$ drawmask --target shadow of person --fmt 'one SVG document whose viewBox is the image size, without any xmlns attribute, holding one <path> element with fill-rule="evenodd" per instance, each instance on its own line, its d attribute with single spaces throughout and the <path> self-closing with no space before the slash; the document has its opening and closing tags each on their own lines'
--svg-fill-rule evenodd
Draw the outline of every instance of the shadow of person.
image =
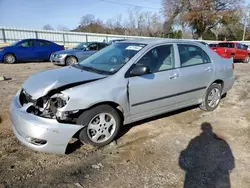
<svg viewBox="0 0 250 188">
<path fill-rule="evenodd" d="M 189 144 L 186 149 L 182 151 L 179 157 L 179 164 L 182 169 L 186 172 L 185 177 L 184 188 L 230 188 L 230 179 L 229 174 L 231 170 L 235 167 L 233 154 L 229 146 L 226 141 L 220 138 L 214 133 L 213 133 L 211 124 L 207 123 L 203 123 L 201 126 L 202 132 L 200 135 L 191 140 Z"/>
</svg>

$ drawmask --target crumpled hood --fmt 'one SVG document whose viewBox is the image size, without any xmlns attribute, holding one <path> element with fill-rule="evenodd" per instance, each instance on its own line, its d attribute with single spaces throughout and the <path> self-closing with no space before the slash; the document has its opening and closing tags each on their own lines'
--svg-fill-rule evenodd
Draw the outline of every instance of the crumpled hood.
<svg viewBox="0 0 250 188">
<path fill-rule="evenodd" d="M 73 67 L 64 67 L 62 68 L 53 69 L 49 70 L 40 72 L 33 75 L 26 80 L 23 85 L 23 89 L 30 95 L 31 95 L 34 100 L 46 95 L 48 92 L 54 89 L 71 84 L 84 82 L 89 82 L 88 81 L 100 79 L 106 77 L 105 75 L 101 75 L 99 74 L 86 71 Z"/>
<path fill-rule="evenodd" d="M 84 50 L 72 49 L 65 49 L 67 50 L 63 50 L 55 52 L 55 54 L 67 54 L 79 52 L 84 52 Z"/>
</svg>

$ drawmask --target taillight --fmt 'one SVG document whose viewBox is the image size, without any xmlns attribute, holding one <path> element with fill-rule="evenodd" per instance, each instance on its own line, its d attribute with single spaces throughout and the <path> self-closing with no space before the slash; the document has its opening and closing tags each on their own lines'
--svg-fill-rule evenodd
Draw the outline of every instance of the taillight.
<svg viewBox="0 0 250 188">
<path fill-rule="evenodd" d="M 64 46 L 61 46 L 61 49 L 64 50 L 65 49 Z"/>
</svg>

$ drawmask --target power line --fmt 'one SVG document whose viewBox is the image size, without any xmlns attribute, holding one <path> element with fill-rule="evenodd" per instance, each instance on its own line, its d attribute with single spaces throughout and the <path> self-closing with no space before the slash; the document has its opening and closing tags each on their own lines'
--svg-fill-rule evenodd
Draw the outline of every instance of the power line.
<svg viewBox="0 0 250 188">
<path fill-rule="evenodd" d="M 162 0 L 158 1 L 150 0 L 143 0 L 146 1 L 154 3 L 162 3 L 160 1 Z"/>
<path fill-rule="evenodd" d="M 155 10 L 159 10 L 161 8 L 156 8 L 143 6 L 137 5 L 126 3 L 116 2 L 108 0 L 98 0 L 100 1 L 109 3 L 122 5 L 131 6 L 143 8 L 151 9 Z"/>
</svg>

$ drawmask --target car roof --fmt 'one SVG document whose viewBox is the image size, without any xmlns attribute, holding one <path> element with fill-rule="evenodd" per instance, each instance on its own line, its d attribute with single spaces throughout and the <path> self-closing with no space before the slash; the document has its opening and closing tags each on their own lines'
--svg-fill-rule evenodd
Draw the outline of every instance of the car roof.
<svg viewBox="0 0 250 188">
<path fill-rule="evenodd" d="M 107 44 L 104 42 L 98 42 L 94 41 L 92 42 L 80 42 L 80 44 L 83 43 L 87 44 L 98 43 Z"/>
<path fill-rule="evenodd" d="M 229 41 L 225 41 L 223 42 L 224 41 L 218 43 L 218 44 L 222 43 L 226 43 L 233 44 L 238 42 Z"/>
<path fill-rule="evenodd" d="M 53 42 L 48 40 L 36 38 L 29 38 L 25 39 L 18 40 L 20 41 L 31 40 L 38 40 L 50 42 Z"/>
<path fill-rule="evenodd" d="M 199 41 L 192 40 L 178 39 L 168 39 L 157 38 L 153 39 L 135 39 L 118 42 L 121 43 L 138 43 L 150 45 L 154 45 L 164 43 L 180 43 L 178 42 L 185 43 L 191 43 L 196 44 L 201 42 Z"/>
</svg>

